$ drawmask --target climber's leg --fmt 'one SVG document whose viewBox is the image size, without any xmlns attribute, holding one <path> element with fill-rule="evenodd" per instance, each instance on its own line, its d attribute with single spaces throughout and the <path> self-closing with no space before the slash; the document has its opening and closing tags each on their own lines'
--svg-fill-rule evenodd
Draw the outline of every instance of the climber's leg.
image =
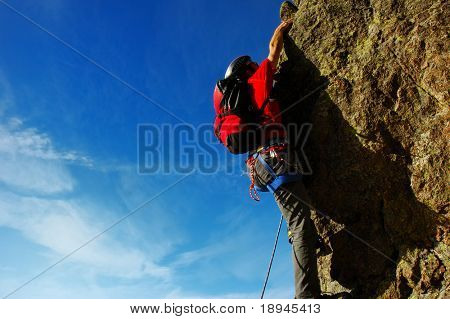
<svg viewBox="0 0 450 319">
<path fill-rule="evenodd" d="M 314 224 L 309 217 L 311 213 L 309 209 L 302 201 L 310 204 L 310 200 L 302 182 L 299 181 L 282 185 L 274 194 L 275 199 L 285 220 L 292 234 L 293 247 L 293 258 L 295 281 L 295 298 L 319 298 L 321 294 L 317 270 L 317 263 L 315 248 L 317 236 Z M 270 152 L 260 155 L 276 174 L 281 175 L 287 173 L 291 168 L 295 168 L 295 158 L 291 158 L 288 153 L 279 152 L 277 156 L 272 156 Z M 254 166 L 256 172 L 255 184 L 260 187 L 266 186 L 272 177 L 271 173 L 262 165 L 260 161 L 256 161 Z"/>
<path fill-rule="evenodd" d="M 275 199 L 288 225 L 292 238 L 293 258 L 295 282 L 295 298 L 319 298 L 321 294 L 317 270 L 317 261 L 315 249 L 316 236 L 317 236 L 314 225 L 310 218 L 310 210 L 298 198 L 308 202 L 308 196 L 302 182 L 296 182 L 294 183 L 286 184 L 275 193 Z"/>
</svg>

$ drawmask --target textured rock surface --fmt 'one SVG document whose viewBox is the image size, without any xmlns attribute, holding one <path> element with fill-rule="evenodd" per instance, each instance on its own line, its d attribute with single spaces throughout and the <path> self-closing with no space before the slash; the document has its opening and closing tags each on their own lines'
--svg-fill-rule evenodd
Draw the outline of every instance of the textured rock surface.
<svg viewBox="0 0 450 319">
<path fill-rule="evenodd" d="M 449 35 L 450 8 L 446 0 L 302 0 L 295 3 L 300 10 L 289 13 L 282 11 L 283 18 L 291 14 L 295 22 L 285 42 L 285 51 L 275 91 L 287 112 L 289 121 L 300 123 L 305 121 L 313 124 L 306 151 L 314 173 L 306 179 L 313 206 L 328 216 L 318 213 L 314 214 L 314 220 L 320 234 L 325 239 L 326 249 L 322 249 L 319 264 L 322 289 L 327 292 L 352 291 L 355 297 L 408 298 L 450 298 L 449 175 L 449 79 L 448 68 L 450 64 Z M 316 92 L 289 108 L 291 104 L 312 91 Z"/>
</svg>

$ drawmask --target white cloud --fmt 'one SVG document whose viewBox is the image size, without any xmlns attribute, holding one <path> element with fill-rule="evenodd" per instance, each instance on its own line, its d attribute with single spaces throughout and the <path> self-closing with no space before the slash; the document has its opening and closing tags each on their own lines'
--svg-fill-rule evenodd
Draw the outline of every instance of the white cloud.
<svg viewBox="0 0 450 319">
<path fill-rule="evenodd" d="M 50 137 L 34 128 L 23 128 L 21 119 L 15 118 L 11 118 L 7 124 L 0 125 L 0 153 L 14 155 L 19 155 L 46 160 L 57 160 L 73 162 L 86 165 L 91 165 L 91 160 L 85 156 L 80 155 L 74 151 L 65 151 L 67 152 L 56 151 L 53 146 Z"/>
<path fill-rule="evenodd" d="M 0 181 L 8 185 L 21 190 L 43 194 L 52 194 L 70 191 L 74 188 L 74 181 L 65 167 L 60 163 L 41 160 L 32 157 L 7 155 L 0 153 Z"/>
<path fill-rule="evenodd" d="M 76 249 L 104 230 L 108 224 L 99 222 L 87 216 L 95 216 L 94 212 L 90 212 L 75 202 L 69 201 L 20 196 L 5 192 L 0 192 L 0 225 L 18 230 L 27 238 L 33 242 L 48 248 L 58 256 L 62 257 Z M 66 262 L 75 262 L 80 263 L 103 275 L 116 276 L 126 278 L 138 278 L 146 275 L 155 276 L 162 279 L 167 278 L 170 274 L 167 268 L 158 266 L 150 256 L 136 248 L 129 248 L 106 234 L 98 238 L 72 255 Z"/>
<path fill-rule="evenodd" d="M 47 255 L 41 257 L 48 259 L 49 265 L 70 253 L 89 241 L 117 220 L 116 212 L 108 211 L 102 203 L 97 208 L 92 201 L 83 202 L 73 197 L 73 191 L 77 181 L 68 168 L 69 163 L 90 166 L 90 159 L 73 151 L 62 151 L 56 150 L 50 137 L 34 128 L 26 128 L 20 118 L 11 118 L 0 123 L 0 180 L 4 190 L 0 190 L 0 226 L 16 230 L 32 243 L 48 248 Z M 108 296 L 105 289 L 96 283 L 99 277 L 109 277 L 121 280 L 130 280 L 143 279 L 157 281 L 161 288 L 167 286 L 171 276 L 170 269 L 159 265 L 157 260 L 165 256 L 164 244 L 156 243 L 146 243 L 145 247 L 135 243 L 141 234 L 128 223 L 124 223 L 121 234 L 114 236 L 108 231 L 77 251 L 61 264 L 58 272 L 50 272 L 48 279 L 43 281 L 44 295 L 34 288 L 29 290 L 33 297 L 58 297 L 62 293 L 57 293 L 58 289 L 65 290 L 65 285 L 54 279 L 60 274 L 72 274 L 70 278 L 78 274 L 85 287 L 75 282 L 69 284 L 80 292 L 84 290 L 84 296 L 81 292 L 77 297 L 90 296 L 89 291 L 96 297 Z M 14 280 L 0 279 L 11 290 L 20 285 L 29 274 L 18 273 L 14 272 Z M 30 263 L 40 256 L 29 256 Z M 21 296 L 30 297 L 25 288 Z M 118 290 L 114 297 L 121 297 Z M 68 292 L 67 297 L 75 296 Z M 99 220 L 104 217 L 108 222 Z M 35 269 L 36 273 L 42 269 Z"/>
<path fill-rule="evenodd" d="M 90 165 L 91 161 L 88 157 L 78 155 L 75 151 L 64 152 L 60 152 L 54 149 L 52 142 L 49 136 L 39 132 L 33 128 L 24 128 L 21 120 L 17 118 L 10 118 L 6 124 L 0 124 L 0 181 L 17 189 L 40 194 L 54 194 L 62 192 L 68 192 L 73 190 L 75 182 L 65 165 L 67 162 L 85 165 Z"/>
</svg>

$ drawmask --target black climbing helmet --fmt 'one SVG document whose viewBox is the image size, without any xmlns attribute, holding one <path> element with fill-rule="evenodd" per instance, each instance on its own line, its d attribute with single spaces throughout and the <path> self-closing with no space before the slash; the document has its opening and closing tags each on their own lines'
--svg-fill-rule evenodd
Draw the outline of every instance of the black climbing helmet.
<svg viewBox="0 0 450 319">
<path fill-rule="evenodd" d="M 258 65 L 252 61 L 250 56 L 240 56 L 232 61 L 228 67 L 225 74 L 225 79 L 232 75 L 240 75 L 246 70 L 249 65 L 254 64 Z"/>
</svg>

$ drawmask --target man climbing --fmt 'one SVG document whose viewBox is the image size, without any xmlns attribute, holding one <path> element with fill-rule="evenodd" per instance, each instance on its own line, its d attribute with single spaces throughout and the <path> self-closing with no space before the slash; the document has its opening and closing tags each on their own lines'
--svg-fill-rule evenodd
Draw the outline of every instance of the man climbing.
<svg viewBox="0 0 450 319">
<path fill-rule="evenodd" d="M 257 190 L 264 191 L 271 191 L 280 210 L 288 226 L 289 234 L 293 249 L 293 260 L 295 280 L 295 298 L 317 298 L 321 297 L 320 286 L 317 271 L 317 263 L 315 251 L 316 235 L 315 228 L 310 218 L 310 209 L 303 204 L 302 200 L 308 202 L 307 193 L 300 179 L 302 175 L 295 169 L 295 164 L 289 151 L 289 147 L 285 130 L 282 125 L 282 115 L 279 103 L 271 97 L 274 76 L 283 46 L 283 35 L 291 28 L 292 20 L 287 20 L 277 27 L 270 42 L 268 57 L 259 66 L 248 56 L 239 57 L 232 62 L 226 71 L 225 78 L 217 83 L 214 93 L 214 103 L 216 114 L 216 118 L 214 123 L 216 136 L 232 153 L 249 153 L 247 164 L 249 175 L 251 181 L 250 192 L 251 197 L 259 201 Z"/>
</svg>

